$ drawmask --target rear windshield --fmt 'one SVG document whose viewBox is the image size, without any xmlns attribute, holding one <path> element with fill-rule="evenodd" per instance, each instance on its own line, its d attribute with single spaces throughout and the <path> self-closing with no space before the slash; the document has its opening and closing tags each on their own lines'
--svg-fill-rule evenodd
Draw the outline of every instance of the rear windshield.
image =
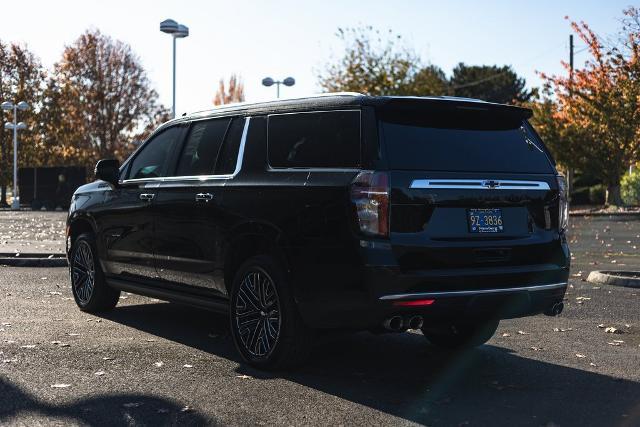
<svg viewBox="0 0 640 427">
<path fill-rule="evenodd" d="M 382 116 L 380 124 L 390 168 L 404 170 L 460 171 L 468 172 L 509 172 L 532 173 L 553 173 L 553 168 L 545 148 L 527 122 L 520 119 L 493 117 L 494 116 L 465 113 L 444 118 L 433 116 L 428 118 L 401 116 Z"/>
</svg>

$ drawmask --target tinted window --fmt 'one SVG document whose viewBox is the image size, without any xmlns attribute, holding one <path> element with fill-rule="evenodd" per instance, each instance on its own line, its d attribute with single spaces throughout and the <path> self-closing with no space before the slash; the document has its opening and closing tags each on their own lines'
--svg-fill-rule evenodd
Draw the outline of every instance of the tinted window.
<svg viewBox="0 0 640 427">
<path fill-rule="evenodd" d="M 384 118 L 381 125 L 390 167 L 394 169 L 443 171 L 493 172 L 552 173 L 553 169 L 542 143 L 533 133 L 528 131 L 523 120 L 503 120 L 487 117 L 483 120 L 474 121 L 462 116 L 457 120 L 448 120 L 442 121 L 423 119 L 411 121 L 406 116 L 402 118 Z"/>
<path fill-rule="evenodd" d="M 214 119 L 216 120 L 199 121 L 192 123 L 190 130 L 178 163 L 177 176 L 212 175 L 214 170 L 216 159 L 229 124 L 229 119 Z"/>
<path fill-rule="evenodd" d="M 169 165 L 170 167 L 170 158 L 174 151 L 181 135 L 181 129 L 178 127 L 173 127 L 163 131 L 147 143 L 135 157 L 132 162 L 129 171 L 128 179 L 149 178 L 167 176 Z"/>
<path fill-rule="evenodd" d="M 306 113 L 275 115 L 269 117 L 268 142 L 269 162 L 272 167 L 358 167 L 360 162 L 360 111 L 332 111 L 330 112 Z"/>
<path fill-rule="evenodd" d="M 215 173 L 221 175 L 228 174 L 232 174 L 235 170 L 238 155 L 245 122 L 244 118 L 234 118 L 232 121 L 218 156 Z"/>
</svg>

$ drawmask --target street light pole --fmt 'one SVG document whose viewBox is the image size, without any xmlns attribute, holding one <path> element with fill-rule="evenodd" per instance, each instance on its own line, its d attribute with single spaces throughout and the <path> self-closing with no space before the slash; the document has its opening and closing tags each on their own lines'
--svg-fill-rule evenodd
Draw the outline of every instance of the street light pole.
<svg viewBox="0 0 640 427">
<path fill-rule="evenodd" d="M 165 33 L 172 35 L 173 41 L 173 62 L 172 69 L 173 67 L 172 90 L 172 118 L 175 118 L 176 112 L 176 38 L 186 38 L 189 34 L 189 30 L 187 26 L 178 23 L 170 18 L 160 23 L 160 30 Z"/>
<path fill-rule="evenodd" d="M 17 211 L 20 207 L 20 202 L 18 192 L 17 156 L 18 150 L 18 145 L 17 134 L 18 130 L 26 129 L 25 123 L 21 122 L 17 122 L 17 110 L 25 110 L 29 108 L 28 102 L 22 101 L 17 104 L 8 101 L 1 103 L 0 107 L 4 110 L 13 110 L 13 123 L 7 121 L 4 125 L 5 129 L 9 129 L 13 130 L 13 198 L 11 208 Z"/>
<path fill-rule="evenodd" d="M 176 114 L 176 37 L 173 37 L 173 64 L 172 93 L 172 117 L 175 118 Z"/>
</svg>

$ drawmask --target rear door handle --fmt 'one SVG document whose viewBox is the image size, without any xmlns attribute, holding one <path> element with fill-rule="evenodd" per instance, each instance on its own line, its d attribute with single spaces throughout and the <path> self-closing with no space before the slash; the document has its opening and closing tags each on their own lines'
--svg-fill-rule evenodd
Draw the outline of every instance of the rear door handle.
<svg viewBox="0 0 640 427">
<path fill-rule="evenodd" d="M 197 193 L 195 197 L 196 202 L 202 202 L 207 203 L 213 199 L 213 194 L 209 193 Z"/>
<path fill-rule="evenodd" d="M 139 197 L 140 199 L 146 201 L 151 201 L 155 196 L 155 194 L 151 193 L 143 193 L 139 195 Z"/>
</svg>

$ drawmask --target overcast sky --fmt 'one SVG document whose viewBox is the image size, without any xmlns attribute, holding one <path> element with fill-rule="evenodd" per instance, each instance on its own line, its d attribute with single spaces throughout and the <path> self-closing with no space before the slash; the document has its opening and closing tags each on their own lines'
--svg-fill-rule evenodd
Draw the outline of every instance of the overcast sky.
<svg viewBox="0 0 640 427">
<path fill-rule="evenodd" d="M 60 58 L 64 45 L 69 44 L 86 28 L 94 28 L 130 44 L 139 56 L 163 102 L 171 107 L 171 37 L 158 31 L 160 21 L 171 18 L 190 27 L 191 36 L 178 41 L 177 114 L 210 108 L 218 80 L 235 72 L 244 78 L 247 101 L 275 98 L 275 87 L 267 88 L 260 85 L 262 77 L 284 78 L 291 75 L 297 80 L 294 88 L 282 88 L 281 96 L 297 96 L 319 92 L 316 75 L 328 60 L 341 54 L 341 46 L 334 34 L 338 27 L 369 25 L 382 29 L 391 29 L 404 36 L 406 44 L 420 54 L 426 61 L 440 66 L 449 74 L 456 63 L 512 65 L 517 73 L 525 77 L 529 86 L 540 85 L 535 70 L 562 74 L 560 61 L 568 59 L 568 38 L 570 27 L 564 16 L 588 22 L 599 35 L 607 35 L 617 31 L 623 7 L 638 2 L 613 0 L 461 1 L 378 0 L 266 1 L 111 0 L 98 2 L 93 0 L 3 0 L 0 40 L 24 42 L 49 67 Z M 576 64 L 586 60 L 586 52 L 576 54 Z M 584 44 L 577 40 L 576 50 L 580 51 Z"/>
</svg>

